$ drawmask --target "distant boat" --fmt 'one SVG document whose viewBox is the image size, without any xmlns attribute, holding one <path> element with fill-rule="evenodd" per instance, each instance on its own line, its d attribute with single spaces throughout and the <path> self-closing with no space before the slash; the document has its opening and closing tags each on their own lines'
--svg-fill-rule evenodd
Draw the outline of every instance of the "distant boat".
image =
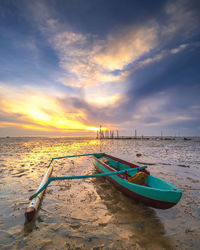
<svg viewBox="0 0 200 250">
<path fill-rule="evenodd" d="M 191 140 L 191 138 L 188 138 L 184 137 L 184 140 Z"/>
<path fill-rule="evenodd" d="M 139 166 L 117 158 L 107 154 L 103 154 L 99 155 L 93 155 L 93 163 L 97 170 L 102 173 L 106 173 L 118 171 L 128 169 L 128 173 L 114 175 L 110 176 L 105 176 L 109 181 L 121 191 L 135 200 L 140 201 L 149 206 L 156 208 L 163 209 L 167 209 L 172 207 L 178 203 L 182 195 L 182 191 L 178 188 L 170 183 L 164 180 L 151 175 L 149 173 L 146 169 L 140 170 L 144 173 L 145 179 L 143 183 L 135 184 L 139 182 L 134 183 L 129 180 L 132 179 L 137 179 L 136 174 L 137 176 L 137 169 Z M 133 170 L 131 177 L 130 172 L 131 167 Z"/>
</svg>

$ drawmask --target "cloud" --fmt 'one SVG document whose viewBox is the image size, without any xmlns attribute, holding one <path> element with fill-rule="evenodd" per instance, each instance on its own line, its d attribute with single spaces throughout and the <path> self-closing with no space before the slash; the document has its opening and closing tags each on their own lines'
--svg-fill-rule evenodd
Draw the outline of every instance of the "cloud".
<svg viewBox="0 0 200 250">
<path fill-rule="evenodd" d="M 140 27 L 131 26 L 126 28 L 122 27 L 117 33 L 109 34 L 106 39 L 102 40 L 93 34 L 87 34 L 76 31 L 73 30 L 69 23 L 65 22 L 64 24 L 59 21 L 58 14 L 47 6 L 44 2 L 38 2 L 37 0 L 36 5 L 30 5 L 29 9 L 40 30 L 47 38 L 49 42 L 58 54 L 59 64 L 63 71 L 63 73 L 58 80 L 66 85 L 78 88 L 84 88 L 89 86 L 100 85 L 103 83 L 118 82 L 122 82 L 126 79 L 126 75 L 122 72 L 117 75 L 113 73 L 114 70 L 123 69 L 128 64 L 136 60 L 155 47 L 156 41 L 156 24 L 152 20 L 148 25 L 144 25 Z"/>
<path fill-rule="evenodd" d="M 86 33 L 73 29 L 73 25 L 69 22 L 67 18 L 62 22 L 56 9 L 49 8 L 45 1 L 37 1 L 35 5 L 28 5 L 34 19 L 43 35 L 48 39 L 49 43 L 56 52 L 59 60 L 59 65 L 62 70 L 61 74 L 58 76 L 57 81 L 67 86 L 74 88 L 82 89 L 84 93 L 85 99 L 88 103 L 98 104 L 102 106 L 113 104 L 123 97 L 123 92 L 129 87 L 128 80 L 134 71 L 145 67 L 149 65 L 162 60 L 171 54 L 177 53 L 186 48 L 186 44 L 177 45 L 173 50 L 167 49 L 160 50 L 163 40 L 168 41 L 172 40 L 176 35 L 184 27 L 186 22 L 190 22 L 195 23 L 195 12 L 188 7 L 188 2 L 177 1 L 173 2 L 169 1 L 165 6 L 163 11 L 165 15 L 166 22 L 161 21 L 155 17 L 148 16 L 148 20 L 139 24 L 130 23 L 119 28 L 108 34 L 103 39 L 93 33 Z M 104 92 L 105 84 L 109 86 L 107 88 L 109 95 Z M 102 94 L 98 91 L 94 91 L 95 86 L 97 90 L 102 87 Z M 116 94 L 116 89 L 121 90 Z M 192 25 L 189 28 L 191 32 Z M 184 20 L 183 16 L 187 16 Z"/>
<path fill-rule="evenodd" d="M 182 44 L 178 47 L 170 50 L 172 51 L 169 51 L 173 54 L 174 54 L 178 53 L 189 46 L 189 44 Z"/>
<path fill-rule="evenodd" d="M 22 127 L 26 129 L 33 129 L 44 130 L 45 128 L 50 131 L 59 130 L 65 131 L 72 130 L 92 130 L 96 128 L 92 126 L 92 123 L 89 127 L 81 122 L 86 115 L 79 109 L 75 109 L 71 106 L 65 107 L 65 109 L 61 106 L 57 100 L 60 97 L 49 93 L 47 97 L 45 94 L 38 91 L 34 91 L 27 86 L 23 88 L 19 89 L 12 87 L 8 90 L 5 84 L 1 83 L 0 87 L 1 107 L 1 117 L 0 121 L 1 127 L 8 126 L 15 126 Z"/>
<path fill-rule="evenodd" d="M 66 85 L 76 88 L 80 88 L 84 90 L 85 100 L 89 103 L 97 105 L 104 106 L 112 104 L 113 105 L 118 102 L 120 98 L 123 98 L 123 91 L 126 87 L 125 82 L 128 75 L 128 71 L 123 71 L 127 65 L 127 64 L 132 63 L 155 47 L 156 41 L 156 27 L 153 22 L 146 27 L 130 27 L 126 29 L 126 32 L 122 30 L 115 34 L 111 34 L 104 41 L 98 40 L 95 36 L 72 32 L 66 30 L 60 33 L 55 34 L 51 40 L 53 46 L 58 53 L 58 56 L 60 60 L 60 65 L 63 70 L 63 75 L 57 80 Z M 122 31 L 126 33 L 126 35 L 121 35 Z M 120 69 L 117 74 L 116 71 Z"/>
<path fill-rule="evenodd" d="M 143 60 L 141 60 L 132 67 L 130 67 L 126 73 L 126 76 L 128 76 L 132 74 L 138 70 L 140 70 L 143 68 L 159 62 L 160 61 L 164 60 L 168 57 L 173 56 L 171 55 L 179 53 L 189 47 L 189 48 L 193 48 L 196 47 L 197 44 L 192 43 L 190 44 L 182 44 L 177 47 L 169 49 L 165 49 L 160 52 L 156 54 L 153 54 L 147 58 L 146 58 Z"/>
<path fill-rule="evenodd" d="M 168 1 L 165 7 L 166 19 L 167 17 L 168 21 L 167 24 L 162 23 L 162 27 L 161 34 L 168 42 L 171 39 L 177 38 L 177 35 L 183 38 L 187 37 L 190 35 L 198 28 L 199 24 L 199 10 L 198 1 L 181 0 L 178 0 L 174 1 Z"/>
<path fill-rule="evenodd" d="M 127 76 L 130 74 L 129 69 L 126 69 L 129 64 L 135 64 L 135 68 L 147 65 L 163 59 L 168 55 L 179 52 L 187 47 L 187 44 L 178 45 L 178 47 L 170 51 L 165 49 L 159 53 L 155 57 L 150 56 L 150 52 L 162 46 L 163 39 L 167 40 L 168 42 L 182 30 L 188 22 L 197 23 L 195 11 L 187 8 L 188 2 L 184 0 L 184 4 L 182 1 L 170 2 L 165 6 L 165 11 L 167 22 L 165 23 L 160 23 L 154 18 L 148 19 L 148 24 L 124 26 L 116 32 L 109 34 L 103 41 L 93 34 L 83 34 L 79 32 L 71 31 L 69 24 L 63 32 L 61 26 L 57 21 L 58 30 L 51 40 L 54 47 L 57 51 L 59 56 L 61 68 L 64 70 L 63 75 L 58 79 L 64 84 L 79 88 L 85 88 L 106 83 L 113 82 L 113 89 L 115 83 L 120 82 L 126 88 L 123 83 L 127 80 Z M 188 26 L 188 32 L 194 29 L 194 25 Z M 117 70 L 119 71 L 118 76 L 113 73 Z M 178 14 L 173 10 L 177 9 Z M 143 59 L 145 55 L 147 58 Z M 183 18 L 185 16 L 188 18 Z"/>
<path fill-rule="evenodd" d="M 188 103 L 182 98 L 177 97 L 179 92 L 186 96 L 188 89 L 181 92 L 181 86 L 198 84 L 199 80 L 197 76 L 197 60 L 194 55 L 198 49 L 192 38 L 198 35 L 197 29 L 199 22 L 198 10 L 192 6 L 195 1 L 177 0 L 158 5 L 159 11 L 149 11 L 148 15 L 137 20 L 134 16 L 135 10 L 128 12 L 130 17 L 121 16 L 124 21 L 110 19 L 109 28 L 107 26 L 106 21 L 98 24 L 102 32 L 105 28 L 107 33 L 101 34 L 93 28 L 82 29 L 82 19 L 86 26 L 90 26 L 82 15 L 75 17 L 66 14 L 64 9 L 57 8 L 57 1 L 51 1 L 52 5 L 45 1 L 26 2 L 18 7 L 26 18 L 26 22 L 30 22 L 30 27 L 34 27 L 34 30 L 37 34 L 31 42 L 31 35 L 23 41 L 16 41 L 15 45 L 17 49 L 32 52 L 31 57 L 35 56 L 35 60 L 40 68 L 45 68 L 41 61 L 42 54 L 47 63 L 52 60 L 52 67 L 48 67 L 43 76 L 47 84 L 42 87 L 44 81 L 38 81 L 38 88 L 32 89 L 33 79 L 31 84 L 24 76 L 27 70 L 27 65 L 18 65 L 25 71 L 21 73 L 19 84 L 21 89 L 12 87 L 8 90 L 5 83 L 0 91 L 2 112 L 1 126 L 21 124 L 26 127 L 30 125 L 40 128 L 46 127 L 50 130 L 71 130 L 86 129 L 93 124 L 97 126 L 101 123 L 116 127 L 120 125 L 154 126 L 165 125 L 183 121 L 195 121 L 198 108 L 191 108 L 190 101 L 193 107 L 199 107 L 199 101 L 192 102 L 195 93 L 191 93 Z M 79 24 L 71 21 L 79 19 Z M 66 2 L 63 6 L 72 6 Z M 37 76 L 38 71 L 32 73 Z M 56 57 L 50 58 L 55 53 Z M 31 61 L 29 56 L 27 61 Z"/>
<path fill-rule="evenodd" d="M 99 50 L 99 51 L 95 57 L 95 61 L 105 69 L 111 71 L 118 70 L 122 70 L 129 64 L 135 62 L 139 58 L 147 53 L 156 46 L 157 42 L 157 23 L 149 21 L 151 23 L 146 26 L 125 28 L 125 30 L 120 30 L 118 34 L 110 35 L 104 45 Z"/>
<path fill-rule="evenodd" d="M 95 57 L 98 53 L 99 48 L 98 41 L 94 41 L 94 46 L 90 41 L 91 39 L 95 39 L 90 36 L 64 31 L 63 33 L 57 34 L 53 40 L 53 45 L 58 52 L 60 60 L 60 65 L 64 71 L 64 75 L 58 79 L 65 84 L 69 85 L 74 87 L 83 88 L 90 86 L 99 85 L 103 83 L 110 82 L 118 82 L 123 80 L 123 75 L 115 75 L 110 71 L 105 71 L 104 67 L 100 64 L 95 61 Z"/>
</svg>

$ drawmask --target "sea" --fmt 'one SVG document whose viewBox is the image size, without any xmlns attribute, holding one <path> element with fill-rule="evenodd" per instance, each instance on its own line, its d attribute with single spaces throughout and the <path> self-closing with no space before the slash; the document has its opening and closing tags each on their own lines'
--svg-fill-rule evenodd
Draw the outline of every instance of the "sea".
<svg viewBox="0 0 200 250">
<path fill-rule="evenodd" d="M 200 243 L 200 137 L 187 138 L 179 137 L 167 139 L 161 138 L 125 139 L 105 139 L 99 140 L 91 138 L 82 138 L 10 137 L 0 138 L 0 249 L 105 249 L 199 249 Z M 165 210 L 151 208 L 133 200 L 123 194 L 103 178 L 59 181 L 52 182 L 48 187 L 43 198 L 40 209 L 33 223 L 26 223 L 24 214 L 29 202 L 29 197 L 34 194 L 53 157 L 94 153 L 103 152 L 137 164 L 141 166 L 146 165 L 151 174 L 164 179 L 182 189 L 183 194 L 179 203 L 172 208 Z M 84 175 L 97 173 L 91 161 L 91 156 L 56 160 L 54 164 L 53 176 Z"/>
</svg>

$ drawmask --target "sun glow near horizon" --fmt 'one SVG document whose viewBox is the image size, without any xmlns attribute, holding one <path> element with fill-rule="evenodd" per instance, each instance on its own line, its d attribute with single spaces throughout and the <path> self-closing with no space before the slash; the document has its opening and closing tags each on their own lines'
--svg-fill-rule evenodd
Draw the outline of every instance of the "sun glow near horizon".
<svg viewBox="0 0 200 250">
<path fill-rule="evenodd" d="M 16 93 L 15 98 L 6 96 L 1 103 L 2 109 L 4 113 L 17 117 L 17 121 L 13 122 L 6 123 L 0 122 L 0 128 L 9 127 L 16 127 L 25 129 L 29 130 L 52 131 L 67 132 L 78 131 L 82 131 L 89 132 L 87 131 L 95 132 L 100 128 L 90 125 L 84 124 L 85 115 L 83 111 L 77 109 L 72 111 L 70 109 L 68 110 L 65 109 L 58 103 L 56 98 L 52 96 L 50 97 L 44 96 L 40 94 L 30 93 Z"/>
</svg>

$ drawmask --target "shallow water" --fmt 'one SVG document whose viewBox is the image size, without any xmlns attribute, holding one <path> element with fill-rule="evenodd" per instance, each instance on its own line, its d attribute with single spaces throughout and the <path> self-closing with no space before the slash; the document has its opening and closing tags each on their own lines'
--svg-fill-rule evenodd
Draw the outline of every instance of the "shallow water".
<svg viewBox="0 0 200 250">
<path fill-rule="evenodd" d="M 0 249 L 199 249 L 200 241 L 200 200 L 199 196 L 200 186 L 200 138 L 185 141 L 181 137 L 174 140 L 101 140 L 84 140 L 60 138 L 0 138 Z M 28 199 L 36 190 L 45 172 L 52 157 L 77 154 L 93 153 L 96 152 L 105 152 L 140 165 L 147 164 L 151 173 L 176 185 L 184 191 L 181 201 L 173 208 L 166 210 L 161 210 L 150 208 L 135 202 L 118 191 L 103 178 L 96 179 L 74 180 L 63 181 L 51 183 L 46 192 L 39 212 L 34 222 L 30 224 L 25 224 L 24 213 L 26 208 L 29 203 Z M 55 161 L 53 176 L 93 174 L 95 170 L 89 157 L 83 157 Z M 137 153 L 142 155 L 137 157 Z"/>
</svg>

